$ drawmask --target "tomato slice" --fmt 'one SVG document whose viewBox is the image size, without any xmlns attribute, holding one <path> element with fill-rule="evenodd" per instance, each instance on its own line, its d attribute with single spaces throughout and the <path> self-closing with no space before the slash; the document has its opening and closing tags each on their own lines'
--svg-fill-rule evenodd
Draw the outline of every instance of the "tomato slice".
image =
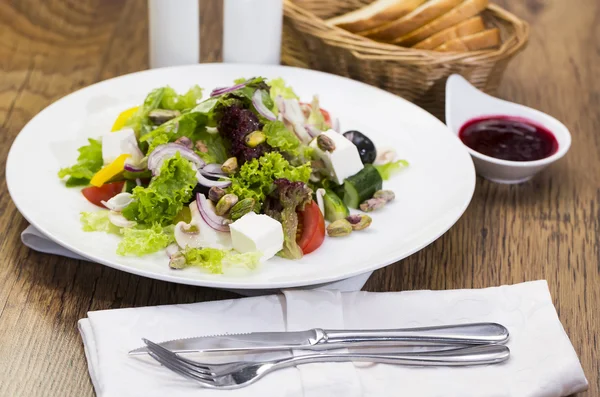
<svg viewBox="0 0 600 397">
<path fill-rule="evenodd" d="M 332 126 L 331 118 L 330 113 L 326 110 L 322 108 L 320 108 L 320 110 L 324 118 L 325 123 L 331 128 Z M 306 116 L 312 107 L 310 103 L 308 103 L 300 102 L 301 108 L 303 108 Z"/>
<path fill-rule="evenodd" d="M 82 189 L 82 193 L 87 200 L 93 204 L 103 208 L 107 208 L 100 202 L 109 200 L 113 197 L 122 192 L 125 181 L 121 181 L 119 182 L 107 183 L 99 187 L 93 186 L 87 187 Z"/>
<path fill-rule="evenodd" d="M 323 216 L 316 202 L 312 201 L 305 206 L 304 210 L 298 213 L 299 217 L 299 235 L 297 238 L 297 242 L 305 255 L 316 250 L 323 243 L 325 236 L 325 224 Z"/>
</svg>

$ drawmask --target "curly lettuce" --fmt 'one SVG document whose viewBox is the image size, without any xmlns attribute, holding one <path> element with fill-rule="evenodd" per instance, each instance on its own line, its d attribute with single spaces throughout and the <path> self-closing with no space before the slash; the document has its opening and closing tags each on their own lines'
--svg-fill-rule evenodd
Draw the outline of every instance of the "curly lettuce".
<svg viewBox="0 0 600 397">
<path fill-rule="evenodd" d="M 160 174 L 152 179 L 148 187 L 138 186 L 133 189 L 133 202 L 124 209 L 122 213 L 127 219 L 136 221 L 138 224 L 150 226 L 156 224 L 165 226 L 172 223 L 175 218 L 185 205 L 192 197 L 192 191 L 197 184 L 196 171 L 190 162 L 178 153 L 164 162 L 160 170 Z"/>
<path fill-rule="evenodd" d="M 196 106 L 198 102 L 202 97 L 202 89 L 198 85 L 194 85 L 184 94 L 180 95 L 172 88 L 168 86 L 164 88 L 164 93 L 160 105 L 160 109 L 165 109 L 183 111 L 190 109 Z"/>
<path fill-rule="evenodd" d="M 238 253 L 234 251 L 230 251 L 211 248 L 185 248 L 182 252 L 186 262 L 186 266 L 193 266 L 200 267 L 214 274 L 223 274 L 223 266 L 239 266 L 246 267 L 253 270 L 259 262 L 262 254 L 258 252 Z"/>
<path fill-rule="evenodd" d="M 103 164 L 102 151 L 102 143 L 98 140 L 88 138 L 89 144 L 78 148 L 79 154 L 76 165 L 60 169 L 57 176 L 62 179 L 69 176 L 66 182 L 66 186 L 69 187 L 88 185 L 93 175 L 101 169 Z"/>
<path fill-rule="evenodd" d="M 81 212 L 80 216 L 80 220 L 82 224 L 83 231 L 89 232 L 96 231 L 100 231 L 110 233 L 119 233 L 119 228 L 111 223 L 108 218 L 109 211 L 105 210 L 98 210 L 100 211 L 88 212 Z"/>
<path fill-rule="evenodd" d="M 287 86 L 283 78 L 279 77 L 274 79 L 269 80 L 267 83 L 270 87 L 270 96 L 274 101 L 277 96 L 281 96 L 285 99 L 300 99 L 295 93 L 291 87 Z"/>
<path fill-rule="evenodd" d="M 374 165 L 383 180 L 388 180 L 392 176 L 403 169 L 408 167 L 409 163 L 405 160 L 397 160 L 397 161 L 384 164 L 380 165 Z"/>
<path fill-rule="evenodd" d="M 247 198 L 252 198 L 257 202 L 257 206 L 260 208 L 265 199 L 275 188 L 274 181 L 278 179 L 283 178 L 293 182 L 297 181 L 307 183 L 311 173 L 311 167 L 309 163 L 296 167 L 292 166 L 280 153 L 276 152 L 265 153 L 262 157 L 246 162 L 240 169 L 240 171 L 231 178 L 232 182 L 231 186 L 228 188 L 228 192 L 237 195 L 240 200 Z"/>
<path fill-rule="evenodd" d="M 118 243 L 117 254 L 124 256 L 144 256 L 159 251 L 175 241 L 173 231 L 174 227 L 172 225 L 163 229 L 159 224 L 155 224 L 147 228 L 142 228 L 138 227 L 121 229 L 121 233 L 124 238 Z"/>
<path fill-rule="evenodd" d="M 275 148 L 282 152 L 286 152 L 293 156 L 298 156 L 301 143 L 294 133 L 286 128 L 283 122 L 279 121 L 268 121 L 263 128 L 263 133 L 265 134 L 267 143 L 273 148 Z"/>
</svg>

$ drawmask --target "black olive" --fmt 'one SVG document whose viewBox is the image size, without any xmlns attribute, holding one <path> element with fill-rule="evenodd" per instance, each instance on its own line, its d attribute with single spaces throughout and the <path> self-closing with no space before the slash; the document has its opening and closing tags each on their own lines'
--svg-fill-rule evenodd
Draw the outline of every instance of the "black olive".
<svg viewBox="0 0 600 397">
<path fill-rule="evenodd" d="M 351 130 L 344 133 L 343 135 L 353 143 L 357 147 L 361 160 L 363 164 L 371 164 L 375 161 L 377 153 L 375 146 L 371 140 L 367 136 L 360 132 L 355 130 Z"/>
</svg>

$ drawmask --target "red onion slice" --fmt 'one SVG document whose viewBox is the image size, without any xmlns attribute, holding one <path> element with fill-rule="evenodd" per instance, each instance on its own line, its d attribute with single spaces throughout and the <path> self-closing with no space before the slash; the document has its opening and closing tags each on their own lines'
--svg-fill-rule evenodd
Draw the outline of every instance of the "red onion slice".
<svg viewBox="0 0 600 397">
<path fill-rule="evenodd" d="M 217 215 L 214 211 L 212 203 L 207 200 L 205 196 L 201 193 L 197 193 L 196 200 L 197 205 L 199 211 L 202 218 L 209 226 L 215 230 L 223 232 L 229 232 L 230 230 L 229 226 L 225 224 L 225 218 Z"/>
<path fill-rule="evenodd" d="M 222 164 L 214 163 L 210 163 L 212 164 L 208 164 L 203 167 L 203 170 L 209 173 L 213 173 L 217 174 L 220 173 L 224 175 L 226 174 L 221 170 Z"/>
<path fill-rule="evenodd" d="M 277 95 L 275 99 L 275 104 L 279 112 L 279 115 L 282 119 L 286 111 L 285 103 L 284 99 L 281 95 Z"/>
<path fill-rule="evenodd" d="M 126 162 L 124 166 L 124 169 L 129 172 L 135 173 L 139 173 L 144 172 L 148 169 L 142 167 L 136 166 L 133 165 Z"/>
<path fill-rule="evenodd" d="M 221 178 L 225 180 L 230 180 L 229 176 L 228 178 L 224 173 L 219 173 L 207 172 L 203 169 L 199 170 L 199 171 L 203 176 L 211 178 Z"/>
<path fill-rule="evenodd" d="M 339 133 L 341 133 L 341 127 L 340 123 L 339 118 L 336 117 L 334 120 L 332 127 L 333 130 Z"/>
<path fill-rule="evenodd" d="M 265 105 L 262 98 L 264 91 L 257 89 L 253 95 L 252 102 L 258 113 L 269 120 L 273 121 L 276 120 L 276 117 Z"/>
<path fill-rule="evenodd" d="M 227 187 L 231 185 L 231 181 L 216 181 L 209 179 L 205 176 L 199 171 L 196 173 L 196 177 L 199 183 L 204 186 L 211 187 L 218 187 L 223 188 Z"/>
<path fill-rule="evenodd" d="M 204 167 L 205 163 L 193 150 L 181 145 L 173 143 L 168 143 L 157 147 L 150 155 L 148 158 L 148 169 L 152 171 L 153 175 L 156 176 L 160 174 L 160 169 L 164 161 L 170 158 L 179 152 L 182 157 L 192 162 L 196 169 Z"/>
<path fill-rule="evenodd" d="M 322 133 L 322 131 L 312 124 L 306 124 L 304 127 L 311 137 L 316 137 Z"/>
<path fill-rule="evenodd" d="M 247 82 L 246 80 L 246 82 L 234 85 L 235 86 L 227 87 L 222 87 L 216 88 L 211 92 L 210 97 L 212 97 L 219 96 L 224 94 L 229 93 L 242 88 L 246 86 Z"/>
</svg>

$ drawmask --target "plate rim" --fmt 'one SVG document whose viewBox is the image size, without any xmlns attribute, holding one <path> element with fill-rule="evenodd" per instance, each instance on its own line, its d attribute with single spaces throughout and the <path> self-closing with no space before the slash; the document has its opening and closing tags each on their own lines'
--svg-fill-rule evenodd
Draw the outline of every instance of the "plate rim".
<svg viewBox="0 0 600 397">
<path fill-rule="evenodd" d="M 355 276 L 380 269 L 402 260 L 420 251 L 437 240 L 456 224 L 471 203 L 476 188 L 476 177 L 475 168 L 471 157 L 467 150 L 461 146 L 463 152 L 469 160 L 470 180 L 468 197 L 454 217 L 450 218 L 433 238 L 428 238 L 426 242 L 409 250 L 402 257 L 377 262 L 359 270 L 352 271 L 339 276 L 327 276 L 308 283 L 304 281 L 280 281 L 246 284 L 235 281 L 219 281 L 217 274 L 214 280 L 204 279 L 198 279 L 167 274 L 160 274 L 118 263 L 113 263 L 102 258 L 90 255 L 66 242 L 62 242 L 50 234 L 34 220 L 23 212 L 20 205 L 15 199 L 11 187 L 9 167 L 13 161 L 15 145 L 28 125 L 43 114 L 47 113 L 59 103 L 69 97 L 105 84 L 133 76 L 155 73 L 157 71 L 174 70 L 188 68 L 216 67 L 247 68 L 287 69 L 300 71 L 304 73 L 314 73 L 364 86 L 388 96 L 392 96 L 425 113 L 442 127 L 448 130 L 448 134 L 453 135 L 445 124 L 426 110 L 400 96 L 368 84 L 342 76 L 320 71 L 283 65 L 237 64 L 212 63 L 174 66 L 162 68 L 144 70 L 113 77 L 81 88 L 59 98 L 44 108 L 30 119 L 19 132 L 11 144 L 7 157 L 5 169 L 7 188 L 12 201 L 21 215 L 47 238 L 62 247 L 83 257 L 92 262 L 132 274 L 153 279 L 181 284 L 224 289 L 251 290 L 278 289 L 287 288 L 317 286 L 351 278 Z"/>
</svg>

